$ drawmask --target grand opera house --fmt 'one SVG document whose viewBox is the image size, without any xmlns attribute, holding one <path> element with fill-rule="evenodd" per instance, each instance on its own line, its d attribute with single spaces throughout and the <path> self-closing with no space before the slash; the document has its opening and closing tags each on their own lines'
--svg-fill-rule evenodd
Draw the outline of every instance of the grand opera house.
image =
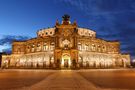
<svg viewBox="0 0 135 90">
<path fill-rule="evenodd" d="M 96 37 L 96 32 L 92 30 L 85 28 L 81 28 L 77 25 L 76 21 L 72 23 L 70 21 L 70 17 L 69 15 L 65 15 L 61 18 L 63 19 L 61 23 L 57 20 L 55 25 L 56 26 L 51 28 L 41 29 L 37 31 L 37 36 L 36 38 L 32 38 L 28 40 L 22 41 L 14 41 L 12 44 L 12 54 L 8 55 L 2 55 L 2 67 L 9 68 L 36 68 L 57 69 L 73 69 L 102 68 L 116 68 L 129 67 L 130 65 L 130 55 L 128 54 L 121 54 L 120 49 L 120 43 L 117 41 L 109 41 L 97 38 Z"/>
</svg>

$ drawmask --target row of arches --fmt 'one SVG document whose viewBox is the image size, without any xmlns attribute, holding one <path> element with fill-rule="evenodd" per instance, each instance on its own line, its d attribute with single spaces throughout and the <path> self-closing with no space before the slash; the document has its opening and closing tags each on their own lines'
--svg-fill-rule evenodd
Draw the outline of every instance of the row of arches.
<svg viewBox="0 0 135 90">
<path fill-rule="evenodd" d="M 127 58 L 120 58 L 122 57 L 116 58 L 118 56 L 106 55 L 100 54 L 102 55 L 98 54 L 87 54 L 89 55 L 86 54 L 84 55 L 80 55 L 79 58 L 78 62 L 80 66 L 80 67 L 93 68 L 93 67 L 98 68 L 105 68 L 120 67 L 126 67 L 128 64 L 127 60 L 128 62 Z"/>
<path fill-rule="evenodd" d="M 27 45 L 26 49 L 27 51 L 27 53 L 33 52 L 46 51 L 50 51 L 55 49 L 55 43 L 53 42 L 49 43 L 51 44 L 44 42 L 39 42 L 37 45 L 33 44 Z"/>
<path fill-rule="evenodd" d="M 91 44 L 88 44 L 78 43 L 78 50 L 83 51 L 89 51 L 102 52 L 107 52 L 118 53 L 118 48 L 116 47 L 111 47 L 110 49 L 110 47 L 106 45 L 94 44 L 95 43 Z"/>
</svg>

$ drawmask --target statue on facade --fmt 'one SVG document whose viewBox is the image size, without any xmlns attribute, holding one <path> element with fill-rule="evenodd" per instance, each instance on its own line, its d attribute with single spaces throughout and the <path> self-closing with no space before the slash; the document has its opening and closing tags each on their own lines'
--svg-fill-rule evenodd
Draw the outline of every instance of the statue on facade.
<svg viewBox="0 0 135 90">
<path fill-rule="evenodd" d="M 72 23 L 68 20 L 70 20 L 70 16 L 68 14 L 64 14 L 66 15 L 62 16 L 63 19 L 62 24 L 67 25 Z"/>
</svg>

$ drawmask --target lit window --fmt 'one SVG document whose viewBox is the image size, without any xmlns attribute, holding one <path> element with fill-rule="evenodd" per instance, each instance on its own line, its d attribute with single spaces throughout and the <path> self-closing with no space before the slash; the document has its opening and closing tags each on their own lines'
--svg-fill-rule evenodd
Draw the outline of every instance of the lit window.
<svg viewBox="0 0 135 90">
<path fill-rule="evenodd" d="M 27 47 L 27 52 L 30 52 L 30 46 Z"/>
<path fill-rule="evenodd" d="M 101 49 L 100 45 L 98 45 L 98 46 L 98 50 L 100 53 Z"/>
<path fill-rule="evenodd" d="M 78 49 L 81 50 L 82 50 L 81 45 L 81 43 L 78 43 Z"/>
<path fill-rule="evenodd" d="M 32 52 L 34 52 L 34 51 L 35 47 L 34 49 L 35 45 L 33 43 L 32 48 Z"/>
<path fill-rule="evenodd" d="M 47 43 L 44 43 L 43 48 L 43 49 L 45 52 L 48 48 Z"/>
<path fill-rule="evenodd" d="M 37 51 L 41 51 L 41 45 L 39 44 L 37 44 Z"/>
<path fill-rule="evenodd" d="M 18 48 L 18 49 L 17 53 L 21 53 L 21 48 Z"/>
<path fill-rule="evenodd" d="M 101 47 L 104 49 L 102 49 L 104 53 L 106 49 L 105 50 L 105 46 Z"/>
<path fill-rule="evenodd" d="M 88 46 L 89 45 L 85 44 L 85 50 L 88 50 Z"/>
<path fill-rule="evenodd" d="M 52 42 L 51 45 L 50 49 L 53 50 L 54 50 L 55 44 L 54 46 L 54 42 Z"/>
<path fill-rule="evenodd" d="M 90 34 L 90 37 L 92 37 L 92 34 Z"/>
<path fill-rule="evenodd" d="M 95 43 L 94 45 L 93 43 L 91 47 L 93 52 L 94 50 L 95 52 L 96 48 Z"/>
</svg>

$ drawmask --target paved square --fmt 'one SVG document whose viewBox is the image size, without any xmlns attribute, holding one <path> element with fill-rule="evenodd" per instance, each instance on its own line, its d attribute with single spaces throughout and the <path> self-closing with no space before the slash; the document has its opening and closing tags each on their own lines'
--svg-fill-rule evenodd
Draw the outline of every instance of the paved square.
<svg viewBox="0 0 135 90">
<path fill-rule="evenodd" d="M 122 70 L 104 69 L 92 69 L 90 70 L 50 70 L 1 70 L 0 73 L 0 90 L 131 90 L 135 90 L 135 84 L 134 86 L 135 80 L 135 70 L 125 70 L 127 69 Z"/>
</svg>

